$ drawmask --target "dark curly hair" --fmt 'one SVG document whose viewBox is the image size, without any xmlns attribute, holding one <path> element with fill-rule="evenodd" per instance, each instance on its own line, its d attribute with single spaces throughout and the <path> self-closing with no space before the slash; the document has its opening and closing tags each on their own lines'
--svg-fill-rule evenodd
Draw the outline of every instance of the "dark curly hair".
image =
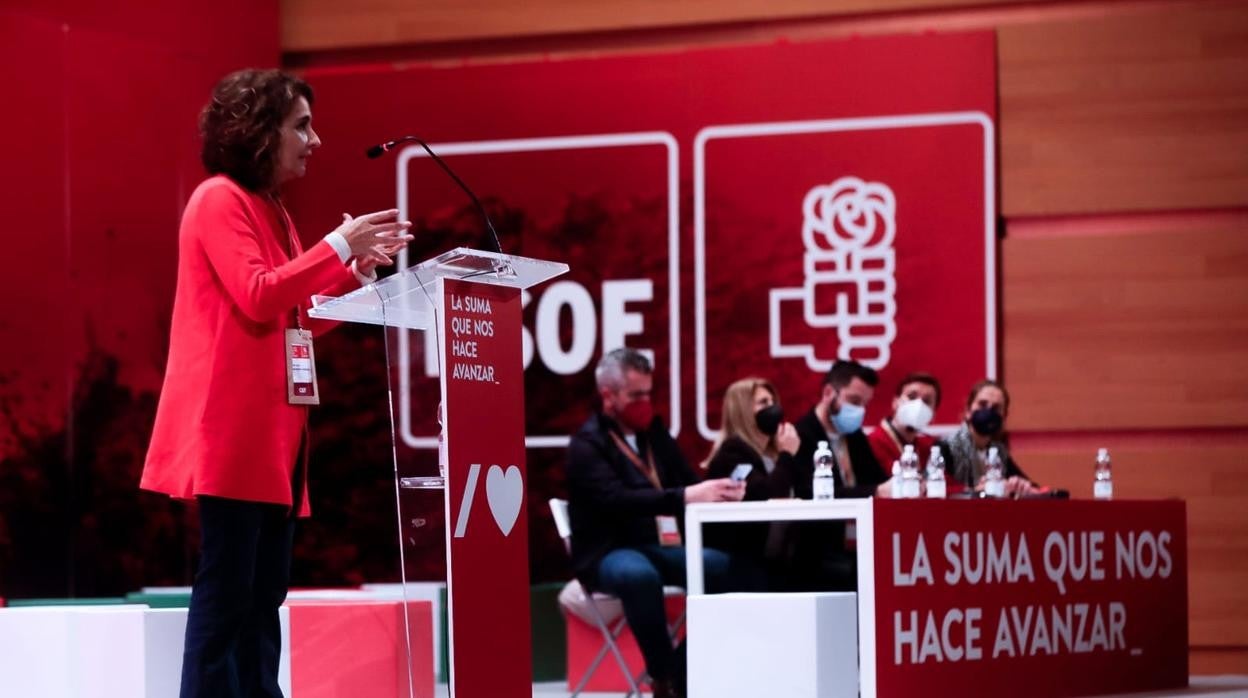
<svg viewBox="0 0 1248 698">
<path fill-rule="evenodd" d="M 227 75 L 214 87 L 212 99 L 201 111 L 199 123 L 203 144 L 201 159 L 209 175 L 225 174 L 250 191 L 265 191 L 274 188 L 276 160 L 281 140 L 280 129 L 283 121 L 292 109 L 298 97 L 304 97 L 311 106 L 314 96 L 309 85 L 301 79 L 277 70 L 244 69 Z"/>
</svg>

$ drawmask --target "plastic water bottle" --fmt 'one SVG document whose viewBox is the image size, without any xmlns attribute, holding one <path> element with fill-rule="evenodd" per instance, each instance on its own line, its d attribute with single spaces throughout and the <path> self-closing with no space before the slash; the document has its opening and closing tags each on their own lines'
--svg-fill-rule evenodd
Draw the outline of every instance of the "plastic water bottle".
<svg viewBox="0 0 1248 698">
<path fill-rule="evenodd" d="M 945 463 L 940 448 L 934 445 L 931 449 L 926 470 L 926 497 L 931 498 L 946 498 L 947 494 L 945 475 Z"/>
<path fill-rule="evenodd" d="M 1107 448 L 1099 448 L 1096 457 L 1095 476 L 1093 492 L 1094 499 L 1113 499 L 1113 487 L 1111 473 L 1111 459 Z"/>
<path fill-rule="evenodd" d="M 900 461 L 902 482 L 902 498 L 920 498 L 921 492 L 919 465 L 919 459 L 913 445 L 908 444 L 904 446 Z"/>
<path fill-rule="evenodd" d="M 813 458 L 814 462 L 814 470 L 812 487 L 814 500 L 830 500 L 835 498 L 835 486 L 833 470 L 833 456 L 827 441 L 819 441 L 818 446 Z"/>
<path fill-rule="evenodd" d="M 984 492 L 989 496 L 1001 498 L 1005 496 L 1005 483 L 1002 464 L 997 447 L 991 447 L 988 451 L 986 462 Z"/>
<path fill-rule="evenodd" d="M 899 461 L 894 460 L 891 472 L 890 496 L 895 499 L 904 497 L 902 482 L 902 471 Z"/>
</svg>

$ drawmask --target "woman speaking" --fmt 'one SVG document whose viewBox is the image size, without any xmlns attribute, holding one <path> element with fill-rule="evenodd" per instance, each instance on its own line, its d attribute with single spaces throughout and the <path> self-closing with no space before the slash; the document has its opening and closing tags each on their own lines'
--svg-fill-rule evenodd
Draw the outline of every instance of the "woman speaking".
<svg viewBox="0 0 1248 698">
<path fill-rule="evenodd" d="M 201 114 L 202 159 L 209 176 L 190 196 L 180 225 L 178 270 L 167 367 L 140 487 L 197 502 L 201 527 L 200 559 L 194 582 L 185 637 L 181 697 L 282 696 L 277 680 L 281 641 L 278 611 L 287 593 L 295 516 L 307 515 L 307 407 L 318 402 L 313 347 L 314 336 L 329 325 L 309 318 L 305 311 L 313 294 L 340 295 L 375 278 L 375 266 L 386 263 L 411 237 L 393 209 L 350 218 L 305 251 L 281 199 L 281 186 L 305 174 L 308 158 L 322 144 L 312 126 L 313 91 L 302 80 L 275 70 L 242 70 L 221 79 Z"/>
</svg>

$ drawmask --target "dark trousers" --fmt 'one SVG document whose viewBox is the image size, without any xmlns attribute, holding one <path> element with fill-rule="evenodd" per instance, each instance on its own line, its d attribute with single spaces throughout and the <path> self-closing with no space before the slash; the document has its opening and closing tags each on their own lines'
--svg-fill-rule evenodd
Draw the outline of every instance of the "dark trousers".
<svg viewBox="0 0 1248 698">
<path fill-rule="evenodd" d="M 294 523 L 286 506 L 204 496 L 198 498 L 201 529 L 200 561 L 194 582 L 186 630 L 180 698 L 283 698 L 277 679 L 281 645 L 279 609 L 285 599 L 289 582 Z"/>
<path fill-rule="evenodd" d="M 664 584 L 684 586 L 686 582 L 686 553 L 684 547 L 666 547 L 655 544 L 613 550 L 600 561 L 598 568 L 598 588 L 620 598 L 626 619 L 644 657 L 647 673 L 654 679 L 672 679 L 682 685 L 684 670 L 681 653 L 673 649 L 668 629 L 664 604 L 663 588 Z M 728 591 L 732 562 L 727 554 L 713 549 L 703 549 L 704 576 L 708 592 Z"/>
</svg>

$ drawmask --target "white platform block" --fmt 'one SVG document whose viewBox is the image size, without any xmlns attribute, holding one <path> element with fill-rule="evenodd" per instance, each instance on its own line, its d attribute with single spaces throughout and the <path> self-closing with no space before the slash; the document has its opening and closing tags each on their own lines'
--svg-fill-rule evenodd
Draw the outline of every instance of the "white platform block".
<svg viewBox="0 0 1248 698">
<path fill-rule="evenodd" d="M 13 608 L 0 611 L 0 669 L 5 695 L 47 698 L 112 698 L 118 696 L 144 696 L 144 613 L 148 607 L 136 605 Z"/>
<path fill-rule="evenodd" d="M 687 601 L 688 698 L 757 698 L 764 695 L 788 698 L 836 698 L 858 695 L 857 601 L 855 593 L 742 593 L 690 596 Z"/>
<path fill-rule="evenodd" d="M 192 593 L 192 586 L 160 586 L 158 587 L 141 587 L 140 592 L 144 594 L 155 595 L 187 595 Z"/>
<path fill-rule="evenodd" d="M 291 668 L 291 651 L 292 645 L 291 636 L 290 609 L 283 605 L 279 610 L 279 621 L 281 630 L 282 646 L 279 662 L 278 683 L 285 696 L 293 698 Z"/>
<path fill-rule="evenodd" d="M 144 641 L 145 647 L 145 698 L 162 698 L 179 695 L 184 642 L 188 611 L 184 608 L 165 609 L 148 609 L 144 615 L 145 627 Z M 282 649 L 279 660 L 278 682 L 285 696 L 291 696 L 290 641 L 289 608 L 281 607 L 278 612 L 282 638 Z"/>
<path fill-rule="evenodd" d="M 145 626 L 145 656 L 146 698 L 159 696 L 177 696 L 179 692 L 184 639 L 187 620 L 187 608 L 171 608 L 167 609 L 150 609 L 144 614 Z"/>
<path fill-rule="evenodd" d="M 179 693 L 187 608 L 151 609 L 143 605 L 113 605 L 105 606 L 61 606 L 0 609 L 0 695 L 46 698 L 168 698 Z M 279 669 L 279 684 L 286 696 L 291 696 L 289 608 L 279 609 L 283 643 Z"/>
</svg>

